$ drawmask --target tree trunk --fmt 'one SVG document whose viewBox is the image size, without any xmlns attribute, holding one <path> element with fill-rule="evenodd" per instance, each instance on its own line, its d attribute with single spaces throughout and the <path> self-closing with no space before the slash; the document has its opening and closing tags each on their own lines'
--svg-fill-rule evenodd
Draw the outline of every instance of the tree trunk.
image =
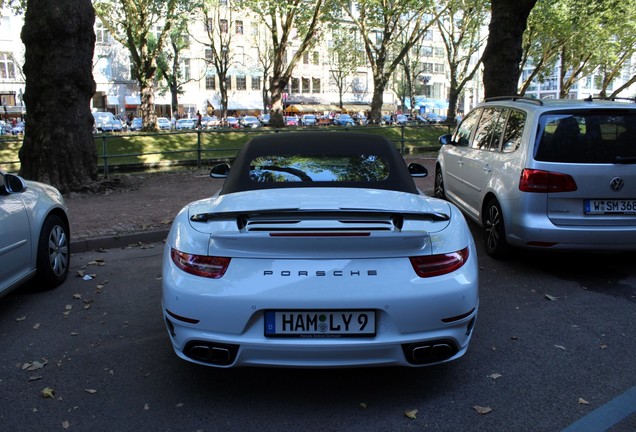
<svg viewBox="0 0 636 432">
<path fill-rule="evenodd" d="M 25 58 L 24 71 L 26 82 L 24 97 L 27 113 L 24 141 L 19 153 L 21 164 L 20 174 L 26 178 L 52 184 L 63 193 L 79 189 L 88 182 L 97 180 L 97 151 L 93 135 L 93 119 L 90 108 L 90 101 L 96 88 L 92 73 L 92 64 L 95 41 L 94 27 L 95 14 L 90 0 L 28 0 L 21 38 L 25 46 Z"/>
<path fill-rule="evenodd" d="M 517 95 L 517 91 L 520 72 L 520 65 L 522 57 L 522 37 L 526 27 L 528 15 L 538 0 L 492 0 L 491 7 L 492 11 L 487 44 L 483 55 L 484 73 L 483 77 L 485 97 Z"/>
</svg>

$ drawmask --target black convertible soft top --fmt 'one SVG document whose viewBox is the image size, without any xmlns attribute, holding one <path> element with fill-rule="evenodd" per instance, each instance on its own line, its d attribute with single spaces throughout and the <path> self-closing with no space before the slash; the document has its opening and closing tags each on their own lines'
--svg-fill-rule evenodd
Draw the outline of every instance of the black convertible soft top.
<svg viewBox="0 0 636 432">
<path fill-rule="evenodd" d="M 323 131 L 325 132 L 299 132 L 273 133 L 257 136 L 249 140 L 242 148 L 237 155 L 220 193 L 223 194 L 262 189 L 306 187 L 345 187 L 383 189 L 418 194 L 417 189 L 411 177 L 404 160 L 394 144 L 385 137 L 374 134 Z M 336 157 L 351 157 L 368 156 L 377 157 L 389 169 L 384 179 L 376 181 L 363 180 L 345 181 L 256 181 L 252 173 L 254 161 L 260 158 L 297 157 L 307 159 L 331 156 Z"/>
</svg>

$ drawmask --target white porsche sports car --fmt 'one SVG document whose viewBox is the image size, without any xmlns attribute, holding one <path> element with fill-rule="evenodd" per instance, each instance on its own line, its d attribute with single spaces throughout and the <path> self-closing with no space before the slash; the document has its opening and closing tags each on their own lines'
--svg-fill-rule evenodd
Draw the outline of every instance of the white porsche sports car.
<svg viewBox="0 0 636 432">
<path fill-rule="evenodd" d="M 414 163 L 407 166 L 394 145 L 380 135 L 333 132 L 304 132 L 259 135 L 244 145 L 231 167 L 225 164 L 212 168 L 211 177 L 226 177 L 223 188 L 212 197 L 188 204 L 176 217 L 166 242 L 163 259 L 162 300 L 164 318 L 176 355 L 194 363 L 219 367 L 252 366 L 304 367 L 425 366 L 457 359 L 467 351 L 478 312 L 478 266 L 474 241 L 462 213 L 450 203 L 421 194 L 410 177 L 428 175 L 425 167 Z"/>
</svg>

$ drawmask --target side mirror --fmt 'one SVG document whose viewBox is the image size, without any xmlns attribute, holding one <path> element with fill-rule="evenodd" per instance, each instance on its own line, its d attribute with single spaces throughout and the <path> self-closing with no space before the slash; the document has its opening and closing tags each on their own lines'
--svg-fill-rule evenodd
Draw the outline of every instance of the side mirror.
<svg viewBox="0 0 636 432">
<path fill-rule="evenodd" d="M 225 178 L 228 176 L 230 169 L 230 165 L 226 163 L 225 163 L 214 166 L 211 170 L 210 175 L 210 177 L 215 178 Z"/>
<path fill-rule="evenodd" d="M 443 145 L 452 144 L 452 135 L 450 134 L 447 134 L 440 136 L 439 139 L 440 144 Z"/>
<path fill-rule="evenodd" d="M 408 166 L 408 170 L 409 172 L 412 177 L 416 177 L 423 178 L 428 176 L 428 172 L 427 168 L 422 165 L 418 163 L 410 163 Z"/>
<path fill-rule="evenodd" d="M 27 189 L 26 182 L 20 177 L 16 175 L 12 174 L 5 174 L 4 179 L 5 186 L 5 190 L 9 193 L 20 193 Z"/>
</svg>

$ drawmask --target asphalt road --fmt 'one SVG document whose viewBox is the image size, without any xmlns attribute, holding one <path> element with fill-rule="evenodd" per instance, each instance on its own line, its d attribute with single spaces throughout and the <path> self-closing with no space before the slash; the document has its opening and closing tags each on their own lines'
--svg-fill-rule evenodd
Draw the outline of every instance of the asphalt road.
<svg viewBox="0 0 636 432">
<path fill-rule="evenodd" d="M 160 314 L 160 261 L 162 249 L 161 243 L 74 255 L 70 279 L 56 290 L 41 292 L 22 290 L 0 300 L 0 430 L 5 431 L 357 431 L 598 431 L 626 432 L 636 430 L 636 334 L 636 254 L 608 255 L 515 253 L 507 261 L 495 261 L 480 253 L 481 309 L 472 344 L 465 357 L 449 365 L 415 369 L 397 368 L 340 370 L 216 369 L 188 364 L 174 356 Z M 75 275 L 94 275 L 89 281 Z"/>
</svg>

